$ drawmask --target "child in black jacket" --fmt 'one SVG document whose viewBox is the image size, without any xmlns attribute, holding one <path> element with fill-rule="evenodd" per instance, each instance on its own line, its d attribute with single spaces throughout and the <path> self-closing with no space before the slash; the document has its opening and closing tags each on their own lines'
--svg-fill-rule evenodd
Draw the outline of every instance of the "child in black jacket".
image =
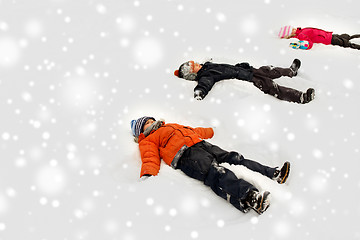
<svg viewBox="0 0 360 240">
<path fill-rule="evenodd" d="M 258 69 L 251 66 L 247 63 L 239 63 L 235 65 L 224 64 L 220 64 L 209 62 L 205 62 L 204 64 L 200 64 L 193 61 L 189 61 L 182 64 L 173 74 L 184 79 L 198 82 L 198 83 L 194 90 L 194 97 L 198 100 L 204 99 L 215 83 L 222 80 L 231 79 L 237 79 L 251 82 L 264 93 L 269 94 L 281 100 L 282 100 L 304 104 L 313 100 L 315 93 L 314 89 L 310 88 L 305 92 L 302 92 L 294 89 L 281 86 L 274 82 L 273 80 L 282 76 L 286 76 L 291 77 L 296 76 L 301 64 L 300 60 L 295 59 L 289 68 L 284 68 L 269 66 L 263 66 Z"/>
</svg>

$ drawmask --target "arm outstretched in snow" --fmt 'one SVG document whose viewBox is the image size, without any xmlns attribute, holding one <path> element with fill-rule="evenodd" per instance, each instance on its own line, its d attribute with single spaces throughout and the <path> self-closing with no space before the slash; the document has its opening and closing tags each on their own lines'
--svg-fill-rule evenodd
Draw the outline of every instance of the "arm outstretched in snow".
<svg viewBox="0 0 360 240">
<path fill-rule="evenodd" d="M 154 176 L 157 175 L 160 169 L 160 165 L 161 161 L 159 153 L 159 149 L 157 145 L 153 142 L 146 139 L 145 139 L 139 143 L 140 152 L 141 156 L 142 163 L 140 177 L 144 176 L 145 175 L 150 175 Z"/>
<path fill-rule="evenodd" d="M 310 46 L 309 42 L 304 40 L 299 41 L 290 43 L 290 47 L 294 48 L 292 49 L 297 49 L 308 50 Z"/>
</svg>

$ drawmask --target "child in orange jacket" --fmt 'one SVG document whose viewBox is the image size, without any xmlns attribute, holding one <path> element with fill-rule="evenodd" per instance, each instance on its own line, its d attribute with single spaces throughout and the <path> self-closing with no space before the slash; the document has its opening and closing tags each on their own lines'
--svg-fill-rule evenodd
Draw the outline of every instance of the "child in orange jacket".
<svg viewBox="0 0 360 240">
<path fill-rule="evenodd" d="M 333 32 L 325 31 L 321 29 L 313 28 L 307 27 L 309 28 L 295 28 L 291 26 L 285 26 L 280 29 L 279 34 L 278 33 L 279 38 L 285 38 L 287 39 L 292 38 L 296 38 L 300 41 L 290 43 L 290 47 L 297 49 L 301 49 L 308 50 L 312 48 L 314 43 L 321 43 L 327 45 L 335 45 L 347 48 L 352 48 L 360 50 L 360 45 L 351 42 L 350 40 L 356 38 L 360 38 L 360 34 L 350 36 L 349 34 L 333 34 Z"/>
<path fill-rule="evenodd" d="M 290 169 L 290 163 L 286 161 L 282 167 L 272 168 L 251 160 L 245 158 L 240 154 L 234 151 L 228 152 L 204 140 L 213 137 L 214 133 L 213 128 L 194 128 L 177 124 L 166 124 L 161 120 L 156 121 L 155 118 L 146 116 L 130 122 L 133 135 L 138 143 L 141 155 L 142 164 L 140 177 L 156 176 L 159 172 L 161 159 L 167 164 L 175 169 L 179 169 L 188 176 L 201 181 L 208 186 L 219 196 L 225 199 L 242 212 L 247 212 L 251 208 L 255 210 L 258 214 L 262 214 L 270 205 L 269 199 L 270 193 L 267 191 L 260 193 L 256 187 L 243 179 L 238 179 L 234 173 L 228 169 L 219 164 L 226 163 L 237 165 L 242 165 L 282 184 L 287 180 Z"/>
</svg>

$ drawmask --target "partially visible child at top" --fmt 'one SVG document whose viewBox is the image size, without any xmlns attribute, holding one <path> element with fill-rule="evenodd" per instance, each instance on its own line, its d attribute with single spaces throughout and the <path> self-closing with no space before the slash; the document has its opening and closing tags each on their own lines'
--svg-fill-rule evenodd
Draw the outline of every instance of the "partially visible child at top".
<svg viewBox="0 0 360 240">
<path fill-rule="evenodd" d="M 280 29 L 279 34 L 278 33 L 279 38 L 284 39 L 296 38 L 300 41 L 290 43 L 290 47 L 297 49 L 301 49 L 308 50 L 312 48 L 314 43 L 321 43 L 327 45 L 335 45 L 347 48 L 351 48 L 360 50 L 360 45 L 351 42 L 350 40 L 356 38 L 360 38 L 360 34 L 350 36 L 349 34 L 334 34 L 331 32 L 320 29 L 310 27 L 304 28 L 299 28 L 301 27 L 296 28 L 291 26 L 285 26 Z"/>
</svg>

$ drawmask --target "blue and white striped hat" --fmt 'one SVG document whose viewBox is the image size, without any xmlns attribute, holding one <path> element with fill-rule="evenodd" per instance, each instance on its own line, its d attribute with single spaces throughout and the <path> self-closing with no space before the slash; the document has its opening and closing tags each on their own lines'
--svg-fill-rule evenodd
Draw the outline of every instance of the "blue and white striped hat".
<svg viewBox="0 0 360 240">
<path fill-rule="evenodd" d="M 150 119 L 156 121 L 155 118 L 151 117 L 144 116 L 136 120 L 132 120 L 131 123 L 131 127 L 132 133 L 134 137 L 138 137 L 143 131 L 143 128 L 146 122 Z"/>
</svg>

